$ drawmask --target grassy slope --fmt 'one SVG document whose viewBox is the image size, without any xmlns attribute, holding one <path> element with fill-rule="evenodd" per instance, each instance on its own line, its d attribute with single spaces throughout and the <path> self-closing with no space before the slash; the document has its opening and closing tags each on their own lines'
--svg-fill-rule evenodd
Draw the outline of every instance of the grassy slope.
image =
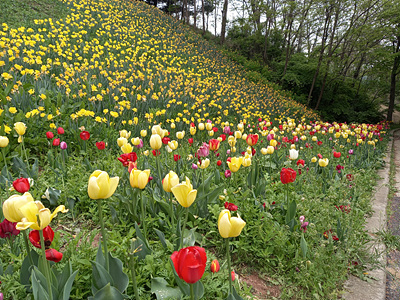
<svg viewBox="0 0 400 300">
<path fill-rule="evenodd" d="M 66 5 L 62 1 L 54 0 L 1 0 L 0 3 L 0 23 L 7 23 L 9 26 L 14 27 L 24 26 L 26 27 L 32 24 L 34 19 L 40 19 L 51 18 L 56 19 L 61 18 L 69 12 Z"/>
</svg>

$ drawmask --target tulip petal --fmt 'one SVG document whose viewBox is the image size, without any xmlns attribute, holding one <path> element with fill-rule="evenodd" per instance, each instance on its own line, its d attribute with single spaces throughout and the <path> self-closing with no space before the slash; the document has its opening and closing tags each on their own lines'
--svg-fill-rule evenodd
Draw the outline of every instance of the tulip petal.
<svg viewBox="0 0 400 300">
<path fill-rule="evenodd" d="M 39 212 L 38 208 L 35 202 L 29 202 L 18 209 L 20 210 L 20 211 L 24 217 L 25 218 L 26 218 L 28 222 L 32 222 L 36 223 L 37 221 L 37 215 Z"/>
<path fill-rule="evenodd" d="M 149 177 L 147 173 L 143 171 L 139 173 L 138 180 L 138 188 L 140 189 L 144 189 L 146 186 L 148 182 Z"/>
<path fill-rule="evenodd" d="M 94 200 L 98 199 L 102 199 L 99 197 L 100 191 L 100 189 L 97 183 L 96 177 L 92 176 L 89 178 L 88 189 L 88 194 L 90 198 Z"/>
<path fill-rule="evenodd" d="M 48 226 L 50 224 L 51 220 L 51 214 L 49 209 L 47 208 L 43 208 L 45 209 L 41 209 L 38 214 L 39 216 L 40 224 L 40 228 L 41 230 Z"/>
<path fill-rule="evenodd" d="M 99 195 L 98 195 L 100 199 L 105 199 L 108 197 L 106 197 L 108 193 L 109 189 L 109 175 L 106 173 L 108 172 L 102 172 L 97 178 L 97 184 L 99 188 Z"/>
<path fill-rule="evenodd" d="M 60 212 L 64 213 L 68 212 L 68 208 L 67 210 L 64 205 L 61 205 L 59 206 L 55 209 L 51 215 L 51 220 L 55 217 L 57 216 L 58 212 Z"/>
<path fill-rule="evenodd" d="M 218 229 L 220 234 L 223 238 L 227 238 L 230 237 L 231 227 L 232 227 L 229 218 L 230 220 L 229 215 L 228 213 L 225 213 L 221 216 L 220 214 L 220 218 L 218 222 Z"/>
<path fill-rule="evenodd" d="M 182 183 L 172 188 L 171 190 L 174 195 L 176 199 L 180 204 L 181 206 L 185 207 L 189 207 L 187 204 L 187 197 L 191 190 L 188 186 Z"/>
<path fill-rule="evenodd" d="M 18 230 L 25 230 L 31 227 L 36 230 L 40 229 L 39 228 L 35 222 L 28 222 L 26 218 L 24 218 L 21 220 L 22 221 L 17 223 L 16 228 Z M 37 226 L 34 226 L 35 225 Z"/>
<path fill-rule="evenodd" d="M 239 236 L 242 230 L 246 224 L 240 217 L 233 217 L 230 219 L 231 225 L 231 230 L 229 236 L 231 237 L 235 237 Z"/>
<path fill-rule="evenodd" d="M 192 205 L 196 198 L 197 194 L 197 190 L 191 190 L 187 196 L 187 197 L 186 201 L 188 206 L 186 207 L 190 207 Z"/>
<path fill-rule="evenodd" d="M 112 196 L 114 193 L 118 185 L 119 181 L 119 177 L 113 177 L 109 179 L 109 188 L 108 193 L 105 198 L 106 199 Z"/>
</svg>

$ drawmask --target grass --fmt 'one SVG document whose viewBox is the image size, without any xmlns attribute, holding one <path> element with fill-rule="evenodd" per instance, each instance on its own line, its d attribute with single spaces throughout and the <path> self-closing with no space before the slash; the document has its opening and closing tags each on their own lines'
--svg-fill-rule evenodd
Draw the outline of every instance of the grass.
<svg viewBox="0 0 400 300">
<path fill-rule="evenodd" d="M 46 19 L 50 18 L 57 19 L 61 18 L 65 16 L 69 13 L 69 10 L 64 2 L 56 0 L 1 0 L 0 3 L 0 24 L 5 23 L 9 26 L 15 28 L 23 26 L 28 27 L 33 24 L 33 20 L 38 19 Z"/>
</svg>

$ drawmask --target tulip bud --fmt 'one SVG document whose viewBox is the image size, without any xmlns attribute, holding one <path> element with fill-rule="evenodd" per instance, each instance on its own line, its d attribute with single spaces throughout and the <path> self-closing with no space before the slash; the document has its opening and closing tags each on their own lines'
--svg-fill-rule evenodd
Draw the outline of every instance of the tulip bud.
<svg viewBox="0 0 400 300">
<path fill-rule="evenodd" d="M 199 123 L 198 126 L 199 130 L 201 131 L 205 129 L 205 127 L 204 123 Z"/>
<path fill-rule="evenodd" d="M 8 137 L 4 136 L 0 136 L 0 148 L 4 148 L 8 146 L 9 142 L 9 141 Z"/>
<path fill-rule="evenodd" d="M 147 130 L 141 130 L 140 133 L 141 137 L 146 137 L 147 135 Z"/>
<path fill-rule="evenodd" d="M 138 188 L 143 190 L 146 186 L 149 181 L 150 171 L 151 170 L 143 170 L 145 171 L 137 170 L 133 169 L 130 174 L 130 185 L 134 188 Z"/>
<path fill-rule="evenodd" d="M 152 149 L 157 150 L 161 148 L 162 147 L 162 143 L 161 136 L 157 134 L 152 134 L 151 138 L 150 139 L 150 145 Z"/>
<path fill-rule="evenodd" d="M 218 260 L 217 261 L 216 259 L 212 261 L 210 266 L 210 270 L 212 273 L 216 273 L 220 270 L 220 266 Z"/>
<path fill-rule="evenodd" d="M 89 178 L 88 189 L 88 194 L 90 198 L 95 200 L 98 199 L 106 199 L 112 196 L 117 188 L 119 181 L 119 177 L 110 178 L 107 172 L 98 170 L 95 170 Z"/>
</svg>

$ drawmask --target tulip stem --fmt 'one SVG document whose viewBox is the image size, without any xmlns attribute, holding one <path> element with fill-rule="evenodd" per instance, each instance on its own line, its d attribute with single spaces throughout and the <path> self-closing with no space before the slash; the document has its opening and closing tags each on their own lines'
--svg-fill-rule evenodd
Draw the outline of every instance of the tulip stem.
<svg viewBox="0 0 400 300">
<path fill-rule="evenodd" d="M 156 154 L 156 165 L 158 173 L 160 185 L 160 190 L 163 191 L 162 184 L 161 169 L 159 158 L 158 154 L 157 156 Z M 160 150 L 156 150 L 154 151 L 158 151 Z M 157 152 L 156 153 L 157 155 Z"/>
<path fill-rule="evenodd" d="M 7 199 L 9 196 L 9 190 L 8 186 L 9 178 L 8 166 L 7 165 L 5 152 L 5 148 L 3 146 L 2 151 L 3 159 L 5 164 L 6 172 L 6 177 L 7 175 L 6 182 L 6 189 Z"/>
<path fill-rule="evenodd" d="M 135 270 L 135 259 L 134 255 L 135 251 L 133 244 L 133 241 L 131 244 L 131 250 L 130 257 L 131 273 L 133 286 L 135 297 L 136 300 L 140 300 L 137 287 L 136 273 Z"/>
<path fill-rule="evenodd" d="M 180 243 L 182 249 L 183 247 L 183 238 L 184 232 L 188 218 L 189 208 L 189 206 L 186 210 L 184 222 L 182 227 L 181 236 L 181 241 Z"/>
<path fill-rule="evenodd" d="M 30 167 L 28 158 L 26 150 L 24 143 L 24 138 L 25 137 L 21 136 L 22 140 L 22 147 L 25 154 L 27 164 L 28 168 L 29 172 L 30 171 Z"/>
<path fill-rule="evenodd" d="M 145 239 L 145 241 L 144 241 L 147 245 L 147 238 L 145 220 L 145 208 L 143 196 L 140 192 L 139 194 L 141 199 L 140 200 L 141 205 L 142 219 L 143 231 L 143 235 Z"/>
<path fill-rule="evenodd" d="M 39 230 L 40 241 L 41 247 L 42 257 L 44 268 L 45 274 L 44 274 L 46 278 L 48 289 L 49 299 L 51 300 L 53 299 L 52 292 L 52 287 L 50 273 L 50 268 L 48 262 L 46 258 L 45 246 L 43 234 L 43 230 Z"/>
<path fill-rule="evenodd" d="M 228 268 L 228 274 L 229 290 L 228 297 L 231 293 L 232 295 L 232 285 L 231 266 L 230 255 L 229 238 L 227 238 L 225 239 L 226 249 L 227 260 Z"/>
<path fill-rule="evenodd" d="M 28 240 L 27 234 L 25 230 L 21 231 L 23 232 L 24 241 L 27 253 L 30 263 L 33 266 L 34 265 L 30 250 Z"/>
<path fill-rule="evenodd" d="M 172 192 L 168 193 L 170 194 L 170 201 L 171 217 L 171 225 L 173 231 L 174 229 L 174 211 L 172 197 Z"/>
<path fill-rule="evenodd" d="M 99 214 L 100 223 L 101 227 L 102 239 L 102 243 L 104 248 L 104 252 L 106 268 L 107 272 L 109 272 L 109 259 L 107 245 L 106 238 L 106 234 L 103 217 L 102 206 L 101 199 L 97 199 Z"/>
<path fill-rule="evenodd" d="M 193 284 L 189 284 L 190 286 L 190 288 L 191 300 L 195 300 L 195 298 Z"/>
</svg>

